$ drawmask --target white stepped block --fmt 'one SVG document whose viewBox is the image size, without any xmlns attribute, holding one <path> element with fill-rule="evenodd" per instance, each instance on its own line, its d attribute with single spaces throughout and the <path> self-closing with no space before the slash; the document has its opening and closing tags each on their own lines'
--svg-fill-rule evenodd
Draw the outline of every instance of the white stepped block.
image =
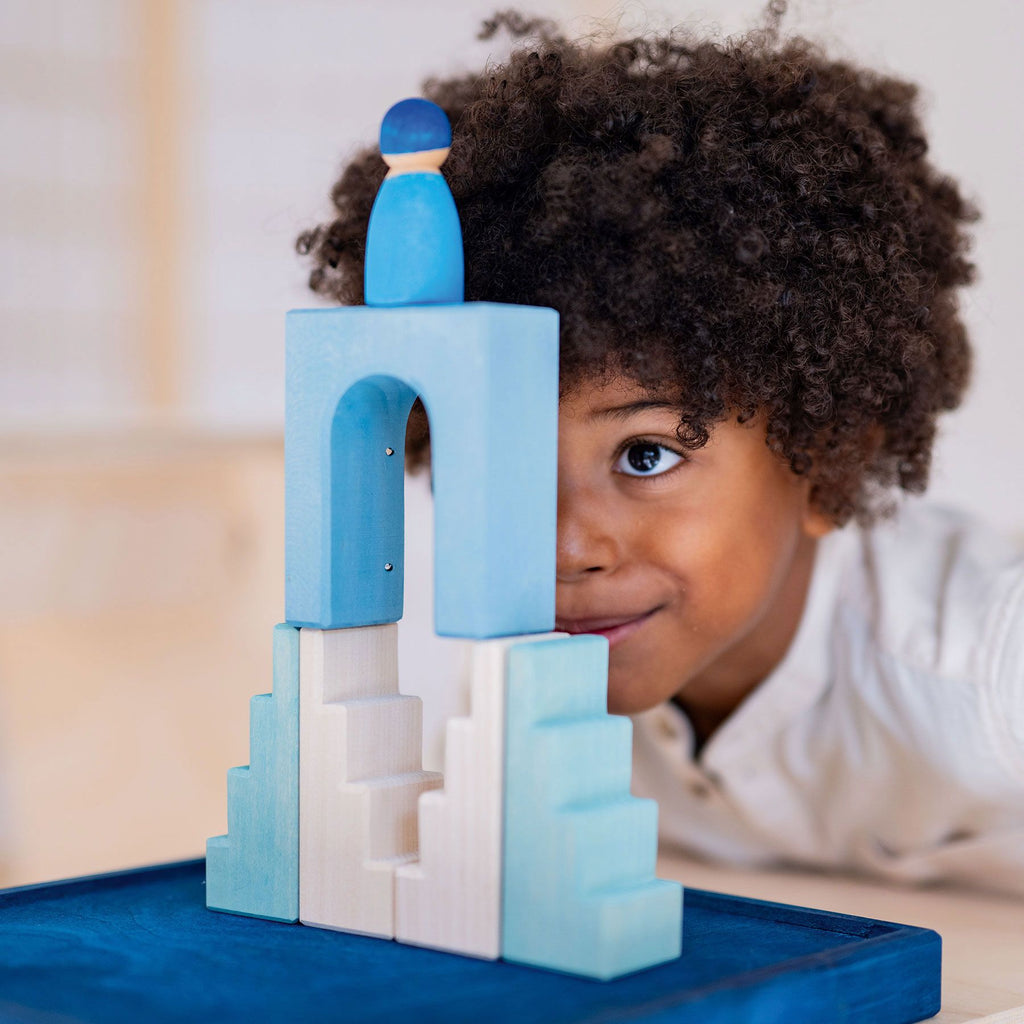
<svg viewBox="0 0 1024 1024">
<path fill-rule="evenodd" d="M 445 851 L 445 839 L 449 825 L 449 816 L 446 810 L 450 796 L 446 789 L 427 792 L 420 797 L 417 810 L 419 855 L 415 870 L 411 867 L 408 871 L 419 878 L 426 869 L 442 870 Z"/>
<path fill-rule="evenodd" d="M 374 860 L 386 860 L 396 856 L 405 857 L 418 856 L 418 802 L 421 794 L 440 785 L 440 773 L 417 771 L 408 773 L 352 783 L 345 789 L 356 794 L 365 801 L 368 827 L 367 855 Z"/>
<path fill-rule="evenodd" d="M 306 925 L 394 937 L 394 875 L 396 868 L 415 859 L 417 848 L 417 802 L 422 793 L 441 784 L 440 774 L 421 771 L 421 705 L 418 699 L 399 695 L 397 683 L 397 628 L 394 624 L 327 631 L 304 628 L 300 631 L 300 798 L 299 919 Z"/>
<path fill-rule="evenodd" d="M 307 676 L 319 686 L 321 699 L 326 703 L 398 693 L 397 624 L 327 630 L 303 628 L 300 633 L 300 670 L 305 667 Z"/>
<path fill-rule="evenodd" d="M 501 919 L 503 786 L 506 658 L 509 646 L 563 634 L 540 634 L 476 641 L 471 654 L 470 717 L 450 720 L 446 730 L 445 788 L 422 795 L 419 806 L 420 859 L 396 870 L 396 937 L 401 941 L 495 960 L 500 955 Z"/>
<path fill-rule="evenodd" d="M 387 775 L 419 771 L 421 767 L 422 705 L 419 698 L 399 695 L 389 695 L 380 697 L 360 698 L 326 706 L 325 711 L 337 719 L 337 740 L 345 751 L 347 776 L 349 780 L 366 779 Z"/>
</svg>

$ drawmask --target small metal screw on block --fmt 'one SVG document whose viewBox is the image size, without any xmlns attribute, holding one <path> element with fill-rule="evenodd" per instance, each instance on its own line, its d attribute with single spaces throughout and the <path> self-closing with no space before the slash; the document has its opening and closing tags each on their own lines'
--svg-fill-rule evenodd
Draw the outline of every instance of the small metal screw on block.
<svg viewBox="0 0 1024 1024">
<path fill-rule="evenodd" d="M 393 569 L 393 564 L 389 562 L 387 564 L 386 562 L 384 567 L 386 572 L 391 572 Z"/>
<path fill-rule="evenodd" d="M 392 456 L 394 453 L 394 449 L 387 447 L 385 450 L 385 454 L 388 456 Z"/>
</svg>

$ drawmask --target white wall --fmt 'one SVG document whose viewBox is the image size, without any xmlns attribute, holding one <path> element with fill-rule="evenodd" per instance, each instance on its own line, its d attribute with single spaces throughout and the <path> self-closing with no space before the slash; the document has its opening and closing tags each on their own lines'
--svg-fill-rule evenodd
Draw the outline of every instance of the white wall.
<svg viewBox="0 0 1024 1024">
<path fill-rule="evenodd" d="M 126 409 L 138 402 L 135 349 L 140 323 L 137 232 L 140 112 L 136 94 L 138 21 L 128 0 L 77 5 L 46 0 L 4 0 L 0 11 L 0 423 L 38 424 L 53 416 L 94 417 L 111 408 Z"/>
</svg>

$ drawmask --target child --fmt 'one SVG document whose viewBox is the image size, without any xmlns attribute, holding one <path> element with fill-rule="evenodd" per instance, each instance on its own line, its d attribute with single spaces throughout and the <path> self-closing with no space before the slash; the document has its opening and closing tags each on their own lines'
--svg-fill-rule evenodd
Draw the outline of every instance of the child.
<svg viewBox="0 0 1024 1024">
<path fill-rule="evenodd" d="M 924 491 L 939 412 L 957 407 L 967 382 L 971 353 L 957 312 L 956 288 L 972 280 L 965 226 L 975 216 L 953 183 L 930 166 L 912 85 L 828 58 L 806 41 L 778 39 L 777 10 L 767 28 L 724 44 L 678 34 L 614 43 L 567 40 L 547 24 L 501 14 L 487 27 L 540 38 L 483 74 L 428 82 L 425 94 L 447 110 L 454 128 L 445 171 L 461 215 L 466 255 L 466 299 L 552 306 L 561 316 L 557 628 L 610 639 L 609 710 L 635 715 L 635 791 L 659 800 L 662 838 L 700 856 L 749 865 L 774 863 L 860 870 L 900 880 L 952 879 L 1024 893 L 1024 558 L 963 516 L 922 506 L 896 507 L 891 493 Z M 313 257 L 312 289 L 343 303 L 360 303 L 365 231 L 385 164 L 369 149 L 349 164 L 332 192 L 338 218 L 301 236 L 298 248 Z M 423 460 L 427 438 L 413 418 L 409 456 Z"/>
</svg>

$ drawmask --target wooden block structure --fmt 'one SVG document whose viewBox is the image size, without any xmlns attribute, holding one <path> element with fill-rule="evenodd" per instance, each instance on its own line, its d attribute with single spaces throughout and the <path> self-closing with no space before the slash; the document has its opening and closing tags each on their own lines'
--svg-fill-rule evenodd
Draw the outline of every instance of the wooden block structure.
<svg viewBox="0 0 1024 1024">
<path fill-rule="evenodd" d="M 390 167 L 369 223 L 364 307 L 290 312 L 287 325 L 286 462 L 286 618 L 279 630 L 283 667 L 269 700 L 289 713 L 271 730 L 262 704 L 253 706 L 252 766 L 229 774 L 229 832 L 209 842 L 207 871 L 210 908 L 380 936 L 420 945 L 606 979 L 675 958 L 681 943 L 682 889 L 654 877 L 657 806 L 629 795 L 631 722 L 606 713 L 607 641 L 550 634 L 554 621 L 559 319 L 552 309 L 462 301 L 462 248 L 457 213 L 439 169 L 451 140 L 444 113 L 424 100 L 406 100 L 390 109 L 381 130 L 382 152 Z M 403 454 L 407 414 L 418 395 L 429 413 L 435 513 L 435 630 L 473 641 L 470 714 L 448 723 L 444 778 L 422 770 L 420 702 L 398 692 L 396 624 L 403 612 Z M 277 894 L 284 877 L 297 879 L 285 914 Z M 271 780 L 243 792 L 245 774 Z M 268 742 L 279 761 L 260 761 Z"/>
</svg>

